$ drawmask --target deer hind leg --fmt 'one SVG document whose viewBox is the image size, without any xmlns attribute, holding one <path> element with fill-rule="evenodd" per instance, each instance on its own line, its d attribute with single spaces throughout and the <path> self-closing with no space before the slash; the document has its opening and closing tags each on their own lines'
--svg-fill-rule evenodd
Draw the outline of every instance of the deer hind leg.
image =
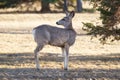
<svg viewBox="0 0 120 80">
<path fill-rule="evenodd" d="M 39 52 L 43 47 L 43 45 L 37 45 L 36 49 L 34 51 L 35 57 L 35 61 L 36 67 L 39 71 L 40 68 L 39 59 Z"/>
</svg>

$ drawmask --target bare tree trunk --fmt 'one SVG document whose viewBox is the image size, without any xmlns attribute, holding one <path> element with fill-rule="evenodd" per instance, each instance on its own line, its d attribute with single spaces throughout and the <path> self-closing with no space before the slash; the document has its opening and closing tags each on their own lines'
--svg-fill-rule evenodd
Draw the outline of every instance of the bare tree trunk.
<svg viewBox="0 0 120 80">
<path fill-rule="evenodd" d="M 78 12 L 82 12 L 82 0 L 78 0 L 76 1 L 77 3 L 77 10 Z"/>
<path fill-rule="evenodd" d="M 41 0 L 41 11 L 39 11 L 44 13 L 45 12 L 50 12 L 51 10 L 50 9 L 49 2 L 47 2 L 43 0 Z"/>
<path fill-rule="evenodd" d="M 64 11 L 68 11 L 68 0 L 64 0 Z"/>
</svg>

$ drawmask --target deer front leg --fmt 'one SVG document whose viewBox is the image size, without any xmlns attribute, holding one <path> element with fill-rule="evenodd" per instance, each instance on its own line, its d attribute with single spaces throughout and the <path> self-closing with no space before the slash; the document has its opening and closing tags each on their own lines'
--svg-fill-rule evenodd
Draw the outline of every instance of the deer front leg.
<svg viewBox="0 0 120 80">
<path fill-rule="evenodd" d="M 42 45 L 38 45 L 34 51 L 35 57 L 35 62 L 37 70 L 41 69 L 40 68 L 39 59 L 39 51 L 44 47 Z"/>
<path fill-rule="evenodd" d="M 66 55 L 65 54 L 65 48 L 63 47 L 61 48 L 62 52 L 62 56 Z"/>
<path fill-rule="evenodd" d="M 69 45 L 65 45 L 64 52 L 64 70 L 68 70 L 68 66 L 69 58 Z"/>
</svg>

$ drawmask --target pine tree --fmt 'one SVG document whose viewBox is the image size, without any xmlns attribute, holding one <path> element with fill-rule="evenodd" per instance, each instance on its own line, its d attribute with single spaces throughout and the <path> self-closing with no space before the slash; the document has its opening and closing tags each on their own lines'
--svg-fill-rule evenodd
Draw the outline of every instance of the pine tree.
<svg viewBox="0 0 120 80">
<path fill-rule="evenodd" d="M 100 11 L 100 18 L 102 21 L 102 25 L 94 25 L 91 23 L 84 23 L 83 22 L 84 26 L 83 30 L 87 31 L 89 35 L 90 34 L 91 34 L 95 36 L 100 36 L 100 40 L 103 44 L 104 43 L 108 40 L 112 41 L 119 40 L 120 40 L 120 24 L 119 26 L 120 22 L 120 0 L 92 0 L 90 1 L 94 4 L 94 8 L 95 6 L 97 10 Z"/>
</svg>

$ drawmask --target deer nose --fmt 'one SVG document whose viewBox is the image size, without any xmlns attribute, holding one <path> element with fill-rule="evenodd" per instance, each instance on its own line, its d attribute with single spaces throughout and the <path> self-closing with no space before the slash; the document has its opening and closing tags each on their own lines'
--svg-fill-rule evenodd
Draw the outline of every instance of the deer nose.
<svg viewBox="0 0 120 80">
<path fill-rule="evenodd" d="M 55 23 L 58 25 L 58 22 Z"/>
</svg>

